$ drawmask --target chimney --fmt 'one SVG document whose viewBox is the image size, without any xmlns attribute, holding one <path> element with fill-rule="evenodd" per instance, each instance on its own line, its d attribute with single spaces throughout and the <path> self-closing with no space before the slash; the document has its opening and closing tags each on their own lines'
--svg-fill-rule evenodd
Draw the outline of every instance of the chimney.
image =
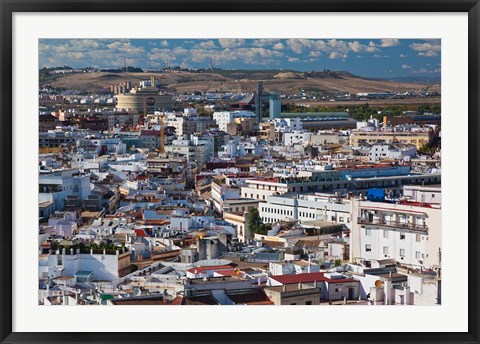
<svg viewBox="0 0 480 344">
<path fill-rule="evenodd" d="M 151 86 L 154 87 L 155 87 L 155 76 L 152 75 L 151 78 Z"/>
</svg>

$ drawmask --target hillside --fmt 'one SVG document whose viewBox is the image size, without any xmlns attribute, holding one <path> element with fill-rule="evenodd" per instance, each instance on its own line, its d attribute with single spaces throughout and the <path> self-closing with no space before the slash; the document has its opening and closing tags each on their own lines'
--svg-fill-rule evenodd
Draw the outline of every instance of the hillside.
<svg viewBox="0 0 480 344">
<path fill-rule="evenodd" d="M 134 86 L 154 74 L 159 81 L 160 85 L 178 94 L 189 93 L 196 91 L 205 92 L 213 92 L 217 91 L 228 92 L 251 92 L 256 89 L 258 81 L 262 79 L 265 91 L 275 91 L 285 94 L 292 94 L 297 93 L 302 89 L 307 89 L 314 92 L 337 91 L 354 93 L 365 92 L 413 91 L 418 90 L 440 91 L 440 84 L 427 84 L 408 82 L 403 82 L 361 78 L 345 72 L 333 75 L 325 75 L 321 73 L 303 73 L 291 71 L 214 71 L 197 72 L 175 71 L 164 73 L 108 73 L 104 72 L 90 73 L 77 73 L 61 75 L 57 75 L 42 81 L 40 86 L 46 86 L 67 89 L 76 89 L 85 91 L 96 92 L 113 84 L 117 84 L 123 81 L 131 81 Z"/>
</svg>

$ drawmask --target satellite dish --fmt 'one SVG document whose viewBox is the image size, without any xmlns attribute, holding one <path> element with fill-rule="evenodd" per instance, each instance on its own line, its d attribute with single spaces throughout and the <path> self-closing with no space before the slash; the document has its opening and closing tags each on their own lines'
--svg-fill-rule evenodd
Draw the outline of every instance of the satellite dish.
<svg viewBox="0 0 480 344">
<path fill-rule="evenodd" d="M 134 296 L 140 296 L 141 294 L 141 290 L 138 288 L 134 288 L 133 292 Z"/>
<path fill-rule="evenodd" d="M 376 280 L 375 283 L 375 287 L 378 288 L 382 287 L 384 283 L 384 282 L 380 280 Z"/>
</svg>

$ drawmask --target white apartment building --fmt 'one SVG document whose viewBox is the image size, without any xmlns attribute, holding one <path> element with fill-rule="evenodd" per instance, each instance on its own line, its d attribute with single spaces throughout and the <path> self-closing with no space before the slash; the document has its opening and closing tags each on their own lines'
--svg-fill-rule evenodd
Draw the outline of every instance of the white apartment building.
<svg viewBox="0 0 480 344">
<path fill-rule="evenodd" d="M 79 272 L 87 272 L 90 280 L 112 281 L 124 276 L 130 272 L 130 252 L 123 252 L 118 250 L 114 253 L 110 252 L 95 252 L 92 250 L 88 253 L 81 253 L 79 249 L 75 250 L 66 250 L 64 248 L 62 252 L 53 252 L 49 254 L 39 254 L 39 277 L 42 279 L 53 278 L 61 276 L 72 276 L 77 277 L 77 282 L 86 282 L 79 280 L 78 276 Z"/>
<path fill-rule="evenodd" d="M 298 144 L 300 144 L 304 145 L 310 142 L 311 140 L 312 133 L 301 130 L 294 130 L 289 132 L 285 132 L 283 136 L 283 142 L 285 146 L 292 146 Z"/>
<path fill-rule="evenodd" d="M 341 134 L 337 132 L 329 132 L 323 131 L 311 135 L 310 142 L 311 140 L 312 145 L 336 144 L 340 144 L 344 142 L 349 138 L 345 136 L 341 136 Z"/>
<path fill-rule="evenodd" d="M 402 166 L 395 166 L 395 167 L 384 169 L 375 168 L 353 169 L 338 169 L 319 171 L 301 171 L 301 175 L 282 177 L 261 177 L 254 179 L 247 179 L 241 191 L 241 197 L 259 199 L 257 200 L 266 201 L 268 196 L 273 195 L 280 195 L 288 193 L 311 193 L 315 192 L 326 193 L 341 192 L 364 193 L 370 188 L 383 188 L 389 190 L 395 190 L 399 191 L 404 184 L 439 184 L 441 179 L 440 173 L 434 173 L 410 175 L 408 167 Z"/>
<path fill-rule="evenodd" d="M 404 186 L 403 191 L 403 195 L 407 200 L 421 203 L 425 203 L 437 205 L 441 205 L 441 185 L 439 184 L 437 185 L 412 185 Z"/>
<path fill-rule="evenodd" d="M 210 128 L 215 126 L 215 121 L 208 117 L 198 117 L 194 115 L 190 116 L 183 115 L 181 114 L 169 113 L 165 121 L 166 126 L 174 127 L 177 136 L 188 135 L 198 132 L 203 132 Z"/>
<path fill-rule="evenodd" d="M 294 130 L 302 130 L 303 128 L 302 122 L 300 118 L 275 118 L 274 121 L 275 129 L 276 133 L 278 131 L 286 132 Z"/>
<path fill-rule="evenodd" d="M 382 160 L 391 159 L 409 159 L 415 157 L 417 153 L 417 150 L 415 145 L 408 146 L 400 148 L 396 148 L 389 145 L 374 145 L 369 149 L 368 160 L 371 162 L 377 162 Z"/>
<path fill-rule="evenodd" d="M 199 166 L 203 168 L 207 162 L 206 153 L 205 154 L 206 149 L 205 144 L 199 144 L 204 142 L 202 141 L 197 141 L 198 145 L 194 145 L 192 141 L 187 139 L 180 139 L 176 140 L 173 140 L 171 145 L 166 145 L 163 150 L 168 153 L 176 153 L 186 157 L 187 161 L 191 161 L 195 162 Z"/>
<path fill-rule="evenodd" d="M 218 212 L 223 213 L 223 202 L 227 200 L 234 200 L 240 198 L 240 189 L 236 186 L 227 185 L 224 181 L 216 180 L 211 182 L 211 200 L 214 206 Z"/>
<path fill-rule="evenodd" d="M 214 112 L 213 114 L 213 118 L 216 122 L 218 126 L 220 131 L 222 131 L 226 132 L 227 130 L 227 125 L 232 122 L 235 118 L 246 117 L 254 118 L 256 117 L 255 113 L 254 113 L 250 111 L 222 111 L 220 112 Z"/>
<path fill-rule="evenodd" d="M 39 179 L 39 194 L 38 201 L 39 203 L 48 202 L 53 202 L 54 206 L 54 210 L 63 210 L 65 205 L 64 202 L 66 197 L 72 195 L 79 197 L 82 200 L 86 200 L 91 193 L 90 180 L 90 174 L 82 174 L 77 170 L 65 170 L 63 171 L 59 171 L 47 174 L 40 174 Z"/>
<path fill-rule="evenodd" d="M 431 267 L 441 266 L 441 208 L 430 205 L 421 205 L 417 203 L 395 204 L 397 203 L 374 202 L 352 199 L 352 224 L 350 248 L 350 260 L 367 262 L 373 260 L 394 259 L 402 264 L 414 267 Z"/>
<path fill-rule="evenodd" d="M 262 155 L 263 151 L 263 147 L 257 142 L 253 140 L 239 141 L 235 140 L 231 140 L 221 147 L 221 148 L 218 152 L 218 157 L 221 159 L 229 159 L 237 157 L 241 157 L 248 154 L 255 155 Z"/>
<path fill-rule="evenodd" d="M 351 206 L 349 200 L 338 198 L 332 195 L 286 195 L 284 196 L 268 196 L 266 203 L 259 203 L 259 214 L 264 223 L 289 222 L 321 221 L 341 223 L 351 228 L 351 220 L 350 216 Z"/>
</svg>

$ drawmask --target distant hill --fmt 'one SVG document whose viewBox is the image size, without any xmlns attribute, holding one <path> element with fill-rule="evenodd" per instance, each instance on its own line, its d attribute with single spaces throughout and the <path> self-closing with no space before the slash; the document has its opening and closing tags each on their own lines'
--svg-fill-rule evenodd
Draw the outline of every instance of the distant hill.
<svg viewBox="0 0 480 344">
<path fill-rule="evenodd" d="M 133 85 L 137 85 L 140 81 L 149 79 L 151 75 L 155 75 L 161 86 L 177 94 L 190 93 L 195 91 L 204 92 L 239 92 L 248 93 L 256 90 L 258 81 L 262 80 L 264 88 L 267 92 L 279 92 L 285 94 L 294 94 L 304 90 L 317 93 L 337 91 L 354 93 L 371 92 L 417 91 L 421 90 L 440 91 L 440 86 L 429 82 L 393 80 L 369 79 L 356 76 L 344 71 L 337 71 L 301 72 L 290 70 L 205 70 L 200 72 L 188 71 L 174 71 L 162 73 L 140 73 L 136 72 L 118 73 L 99 72 L 93 73 L 74 73 L 57 75 L 50 77 L 41 77 L 39 86 L 47 86 L 59 88 L 80 90 L 94 92 L 107 88 L 113 84 L 118 84 L 123 81 L 131 81 Z"/>
</svg>

